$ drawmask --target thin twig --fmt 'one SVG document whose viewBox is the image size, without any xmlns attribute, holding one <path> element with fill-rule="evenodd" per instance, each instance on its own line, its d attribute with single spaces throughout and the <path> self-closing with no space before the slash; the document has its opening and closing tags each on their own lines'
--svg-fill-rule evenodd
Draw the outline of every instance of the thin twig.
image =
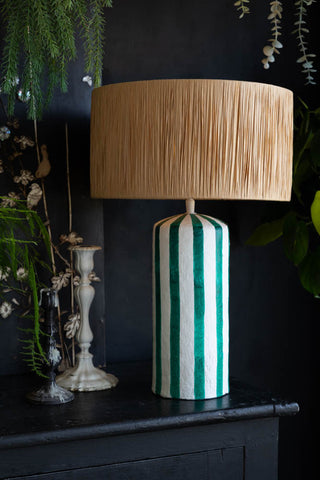
<svg viewBox="0 0 320 480">
<path fill-rule="evenodd" d="M 70 176 L 69 153 L 69 144 L 68 129 L 68 125 L 69 124 L 65 123 L 65 130 L 66 152 L 66 169 L 67 183 L 68 201 L 69 223 L 69 235 L 72 231 L 72 204 L 71 189 Z M 74 282 L 73 259 L 73 253 L 70 248 L 70 263 L 71 267 L 70 288 L 70 292 L 71 314 L 74 314 Z M 72 365 L 75 366 L 75 340 L 72 336 Z"/>
<path fill-rule="evenodd" d="M 65 264 L 67 267 L 71 269 L 72 268 L 72 264 L 64 257 L 63 256 L 60 252 L 56 245 L 52 244 L 55 252 L 59 257 Z"/>
<path fill-rule="evenodd" d="M 68 125 L 69 124 L 65 123 L 65 129 L 66 149 L 66 170 L 67 180 L 68 200 L 69 220 L 69 233 L 73 232 L 72 231 L 72 205 L 71 190 L 70 177 L 69 156 L 69 148 L 68 129 Z"/>
</svg>

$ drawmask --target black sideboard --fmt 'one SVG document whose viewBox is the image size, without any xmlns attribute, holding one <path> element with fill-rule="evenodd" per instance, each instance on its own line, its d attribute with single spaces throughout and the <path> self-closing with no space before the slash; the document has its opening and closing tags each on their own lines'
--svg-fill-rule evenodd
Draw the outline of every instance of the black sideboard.
<svg viewBox="0 0 320 480">
<path fill-rule="evenodd" d="M 29 404 L 24 397 L 35 385 L 35 379 L 28 376 L 10 376 L 0 377 L 0 479 L 32 480 L 165 480 L 276 480 L 278 476 L 278 443 L 279 417 L 296 414 L 299 409 L 297 403 L 286 401 L 256 390 L 235 381 L 231 381 L 231 393 L 221 398 L 203 401 L 183 401 L 163 399 L 151 394 L 151 363 L 111 364 L 107 370 L 119 377 L 119 385 L 113 390 L 97 392 L 76 393 L 73 403 L 57 406 L 37 406 Z"/>
</svg>

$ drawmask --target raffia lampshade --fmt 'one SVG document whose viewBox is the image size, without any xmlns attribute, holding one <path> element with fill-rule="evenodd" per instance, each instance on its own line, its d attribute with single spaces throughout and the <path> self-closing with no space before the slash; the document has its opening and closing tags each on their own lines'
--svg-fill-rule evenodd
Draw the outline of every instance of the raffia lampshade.
<svg viewBox="0 0 320 480">
<path fill-rule="evenodd" d="M 229 311 L 229 235 L 227 225 L 220 220 L 194 212 L 194 199 L 235 199 L 290 200 L 292 175 L 293 114 L 293 93 L 283 88 L 257 83 L 220 80 L 155 80 L 109 85 L 94 90 L 92 97 L 91 134 L 91 195 L 96 198 L 161 199 L 187 199 L 187 212 L 155 223 L 153 234 L 153 392 L 164 397 L 184 399 L 203 399 L 221 396 L 229 392 Z"/>
<path fill-rule="evenodd" d="M 91 132 L 91 195 L 96 198 L 201 199 L 245 199 L 290 200 L 291 186 L 293 118 L 292 114 L 293 96 L 291 91 L 277 86 L 248 82 L 221 80 L 155 80 L 108 85 L 94 90 L 92 97 Z"/>
</svg>

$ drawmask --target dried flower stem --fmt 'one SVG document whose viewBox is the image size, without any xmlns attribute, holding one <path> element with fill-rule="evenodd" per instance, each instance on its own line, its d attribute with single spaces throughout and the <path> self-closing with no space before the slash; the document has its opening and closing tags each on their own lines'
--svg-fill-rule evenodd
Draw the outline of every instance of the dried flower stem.
<svg viewBox="0 0 320 480">
<path fill-rule="evenodd" d="M 65 123 L 65 129 L 66 149 L 66 172 L 67 180 L 68 200 L 69 220 L 69 233 L 73 232 L 72 231 L 72 205 L 71 192 L 70 177 L 69 156 L 69 148 L 68 129 L 68 125 L 69 124 Z"/>
<path fill-rule="evenodd" d="M 53 246 L 52 241 L 52 234 L 49 216 L 48 211 L 46 195 L 45 187 L 43 178 L 41 178 L 41 185 L 43 196 L 42 195 L 44 209 L 46 220 L 46 224 L 51 244 L 50 248 L 51 254 L 51 261 L 53 273 L 56 274 L 56 266 L 55 262 Z M 37 158 L 38 165 L 40 165 L 41 160 L 38 140 L 37 121 L 38 120 L 34 120 L 34 124 L 35 142 Z"/>
<path fill-rule="evenodd" d="M 41 178 L 41 183 L 42 195 L 44 210 L 46 221 L 46 225 L 50 241 L 50 253 L 52 269 L 55 276 L 56 274 L 56 267 L 54 253 L 52 238 L 52 234 L 48 210 L 44 180 L 45 179 Z M 60 306 L 58 302 L 57 312 L 58 320 L 58 331 L 61 347 L 62 363 L 66 362 L 65 361 L 65 355 L 63 345 L 64 345 L 61 321 L 61 315 Z M 34 119 L 34 126 L 35 142 L 37 158 L 38 166 L 39 166 L 41 161 L 39 145 L 38 138 L 37 121 L 38 120 Z"/>
<path fill-rule="evenodd" d="M 57 247 L 53 243 L 53 247 L 54 251 L 59 258 L 63 261 L 67 268 L 72 268 L 72 266 L 70 262 L 62 255 Z"/>
<path fill-rule="evenodd" d="M 69 153 L 69 144 L 68 129 L 68 125 L 69 124 L 65 123 L 65 130 L 66 152 L 66 170 L 67 184 L 68 200 L 69 222 L 69 235 L 72 231 L 72 204 L 71 189 L 70 176 Z M 70 248 L 70 264 L 71 268 L 70 289 L 70 294 L 71 314 L 74 314 L 74 282 L 73 259 L 73 253 Z M 71 344 L 72 352 L 72 366 L 76 365 L 75 364 L 75 339 L 73 335 Z"/>
</svg>

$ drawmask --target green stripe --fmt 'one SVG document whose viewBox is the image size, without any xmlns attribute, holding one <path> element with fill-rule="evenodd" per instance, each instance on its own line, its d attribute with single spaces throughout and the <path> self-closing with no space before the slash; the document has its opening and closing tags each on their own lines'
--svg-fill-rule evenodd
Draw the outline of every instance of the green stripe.
<svg viewBox="0 0 320 480">
<path fill-rule="evenodd" d="M 205 388 L 204 339 L 205 290 L 204 287 L 204 249 L 203 228 L 202 223 L 195 214 L 191 214 L 193 229 L 193 265 L 194 287 L 194 395 L 195 399 L 201 399 L 205 398 Z"/>
<path fill-rule="evenodd" d="M 170 316 L 170 368 L 171 372 L 170 385 L 170 395 L 174 398 L 180 398 L 180 302 L 179 279 L 179 226 L 187 214 L 182 214 L 170 225 L 169 240 L 169 256 L 170 278 L 170 303 L 171 307 Z"/>
<path fill-rule="evenodd" d="M 222 259 L 223 243 L 223 230 L 220 224 L 218 224 L 213 218 L 202 215 L 200 216 L 209 221 L 215 228 L 216 248 L 216 324 L 217 346 L 217 396 L 221 396 L 223 393 L 223 324 L 223 263 Z"/>
<path fill-rule="evenodd" d="M 155 393 L 160 395 L 162 386 L 162 370 L 161 347 L 161 332 L 162 328 L 161 319 L 161 292 L 160 269 L 160 227 L 171 218 L 166 218 L 158 223 L 155 227 L 154 250 L 154 264 L 155 298 L 155 370 L 156 368 L 155 377 Z"/>
</svg>

